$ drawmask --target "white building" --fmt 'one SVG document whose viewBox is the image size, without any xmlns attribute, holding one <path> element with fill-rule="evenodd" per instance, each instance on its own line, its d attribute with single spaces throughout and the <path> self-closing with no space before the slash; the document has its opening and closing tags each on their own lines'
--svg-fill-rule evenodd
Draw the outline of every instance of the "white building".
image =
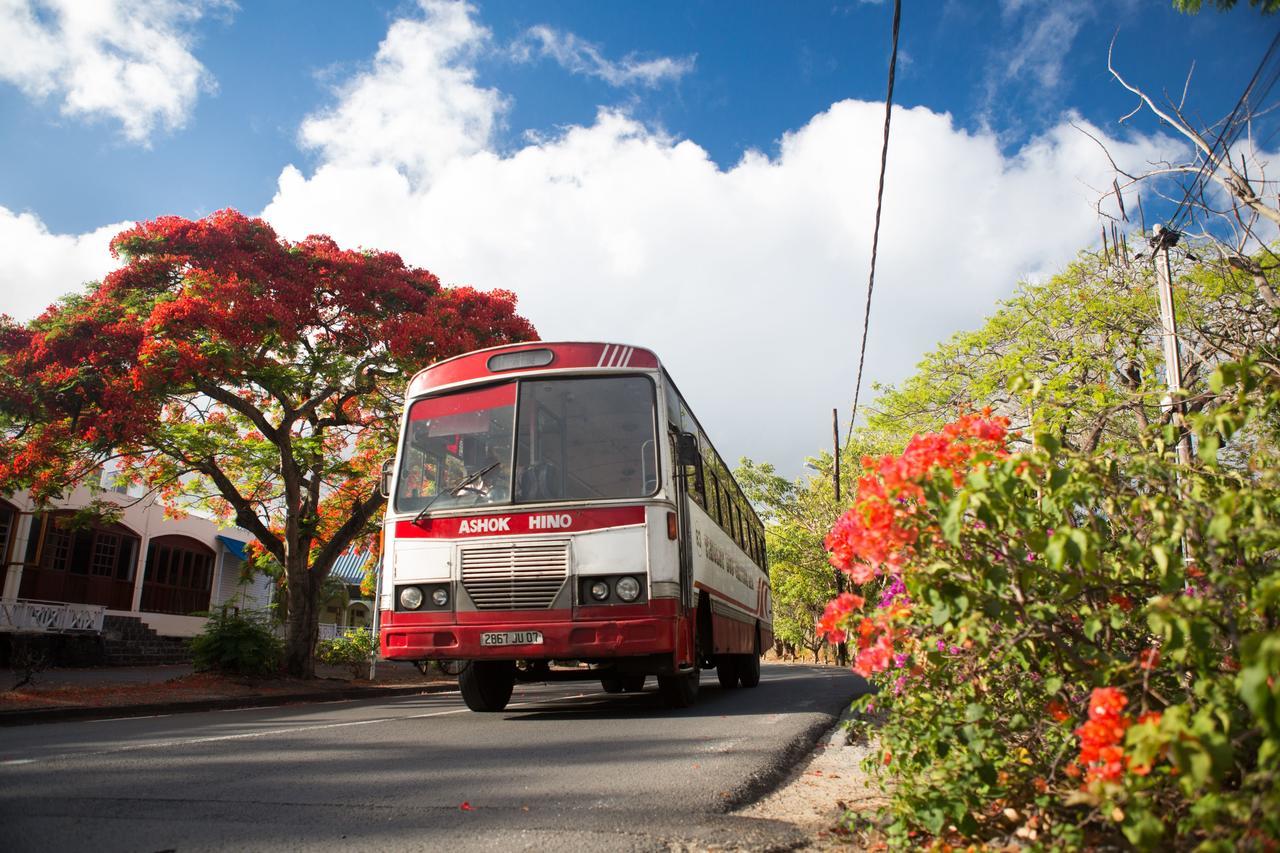
<svg viewBox="0 0 1280 853">
<path fill-rule="evenodd" d="M 253 537 L 240 527 L 220 528 L 214 522 L 194 514 L 182 519 L 165 518 L 164 509 L 153 496 L 139 499 L 120 489 L 91 490 L 81 486 L 49 511 L 39 511 L 26 495 L 0 497 L 0 556 L 3 560 L 3 592 L 0 598 L 0 630 L 30 627 L 31 615 L 39 610 L 41 619 L 79 618 L 75 627 L 84 629 L 90 615 L 100 631 L 105 616 L 136 617 L 160 636 L 189 637 L 199 633 L 207 619 L 191 615 L 228 603 L 250 610 L 264 610 L 270 603 L 272 581 L 260 575 L 247 584 L 240 583 L 245 548 Z M 115 503 L 123 509 L 119 522 L 72 530 L 59 523 L 96 497 Z M 40 604 L 73 605 L 60 610 Z"/>
</svg>

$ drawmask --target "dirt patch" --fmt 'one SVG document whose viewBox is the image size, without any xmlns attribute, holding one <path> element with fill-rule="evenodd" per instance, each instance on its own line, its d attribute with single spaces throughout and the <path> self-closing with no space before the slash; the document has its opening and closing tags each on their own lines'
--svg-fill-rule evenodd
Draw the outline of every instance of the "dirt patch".
<svg viewBox="0 0 1280 853">
<path fill-rule="evenodd" d="M 781 821 L 796 825 L 810 840 L 801 850 L 813 851 L 844 848 L 855 842 L 841 828 L 845 812 L 872 812 L 887 801 L 885 796 L 862 768 L 862 764 L 874 747 L 865 743 L 851 743 L 843 719 L 830 736 L 819 742 L 810 757 L 795 768 L 774 792 L 737 813 L 743 816 Z"/>
</svg>

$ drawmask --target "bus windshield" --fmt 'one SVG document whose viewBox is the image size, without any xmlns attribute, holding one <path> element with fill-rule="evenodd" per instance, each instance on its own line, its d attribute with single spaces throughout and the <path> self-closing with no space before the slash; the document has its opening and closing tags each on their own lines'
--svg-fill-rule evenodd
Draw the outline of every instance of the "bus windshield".
<svg viewBox="0 0 1280 853">
<path fill-rule="evenodd" d="M 430 511 L 490 505 L 641 498 L 655 494 L 658 487 L 654 384 L 643 375 L 522 380 L 421 399 L 411 404 L 398 474 L 395 508 L 402 512 L 420 511 L 430 503 Z"/>
</svg>

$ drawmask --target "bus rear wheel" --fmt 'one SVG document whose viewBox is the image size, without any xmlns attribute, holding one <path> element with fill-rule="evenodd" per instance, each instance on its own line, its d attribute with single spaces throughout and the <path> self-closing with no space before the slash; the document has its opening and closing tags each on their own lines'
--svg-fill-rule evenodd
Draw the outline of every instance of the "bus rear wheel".
<svg viewBox="0 0 1280 853">
<path fill-rule="evenodd" d="M 459 684 L 464 701 L 472 711 L 483 712 L 494 712 L 503 710 L 510 700 L 515 680 L 515 665 L 513 661 L 472 661 L 459 676 Z"/>
<path fill-rule="evenodd" d="M 658 675 L 658 683 L 660 692 L 666 705 L 671 708 L 685 708 L 691 706 L 696 701 L 700 680 L 700 670 L 696 667 L 688 674 L 664 675 Z"/>
<path fill-rule="evenodd" d="M 760 657 L 758 653 L 739 655 L 736 669 L 742 688 L 754 688 L 759 684 L 761 673 Z"/>
<path fill-rule="evenodd" d="M 716 663 L 717 677 L 722 688 L 733 688 L 737 686 L 739 681 L 739 655 L 724 654 L 716 656 Z"/>
<path fill-rule="evenodd" d="M 621 680 L 623 691 L 630 693 L 639 692 L 643 691 L 647 677 L 643 674 L 632 674 L 623 676 Z"/>
</svg>

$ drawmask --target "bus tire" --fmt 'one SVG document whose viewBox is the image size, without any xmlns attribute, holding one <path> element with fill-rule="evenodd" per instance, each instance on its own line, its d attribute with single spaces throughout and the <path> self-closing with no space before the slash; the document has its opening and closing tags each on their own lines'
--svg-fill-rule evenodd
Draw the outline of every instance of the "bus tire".
<svg viewBox="0 0 1280 853">
<path fill-rule="evenodd" d="M 738 685 L 740 668 L 738 660 L 739 655 L 722 654 L 716 657 L 716 663 L 717 677 L 722 688 L 734 688 Z"/>
<path fill-rule="evenodd" d="M 700 669 L 696 667 L 689 673 L 672 675 L 658 675 L 659 689 L 666 705 L 671 708 L 688 708 L 696 701 L 700 680 Z"/>
<path fill-rule="evenodd" d="M 759 684 L 761 673 L 760 658 L 758 652 L 750 654 L 738 656 L 737 672 L 741 685 L 745 688 L 754 688 Z"/>
<path fill-rule="evenodd" d="M 623 692 L 625 685 L 625 679 L 621 676 L 613 675 L 602 677 L 601 680 L 602 688 L 606 693 L 615 694 Z"/>
<path fill-rule="evenodd" d="M 625 692 L 633 693 L 643 691 L 647 678 L 644 674 L 632 674 L 623 676 L 621 680 L 622 688 Z"/>
<path fill-rule="evenodd" d="M 494 712 L 503 710 L 509 702 L 515 682 L 515 667 L 513 661 L 494 661 L 476 660 L 465 668 L 459 676 L 459 684 L 465 703 L 472 711 L 483 712 Z"/>
</svg>

